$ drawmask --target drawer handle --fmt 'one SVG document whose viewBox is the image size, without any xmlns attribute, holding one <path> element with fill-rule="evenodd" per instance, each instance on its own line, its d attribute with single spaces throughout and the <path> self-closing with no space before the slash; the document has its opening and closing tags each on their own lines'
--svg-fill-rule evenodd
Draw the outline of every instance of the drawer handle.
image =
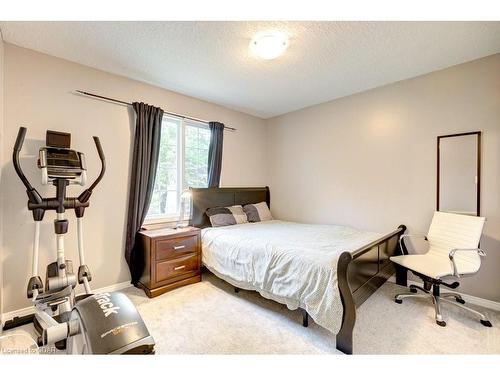
<svg viewBox="0 0 500 375">
<path fill-rule="evenodd" d="M 183 269 L 187 266 L 185 265 L 180 266 L 174 267 L 174 269 L 175 271 Z"/>
<path fill-rule="evenodd" d="M 174 246 L 173 249 L 176 250 L 184 249 L 186 247 L 185 245 L 181 245 L 179 246 Z"/>
</svg>

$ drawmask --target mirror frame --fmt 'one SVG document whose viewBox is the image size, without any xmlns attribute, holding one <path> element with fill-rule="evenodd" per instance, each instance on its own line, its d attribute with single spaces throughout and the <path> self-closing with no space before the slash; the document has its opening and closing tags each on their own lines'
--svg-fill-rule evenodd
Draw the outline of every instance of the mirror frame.
<svg viewBox="0 0 500 375">
<path fill-rule="evenodd" d="M 442 138 L 458 137 L 462 136 L 477 135 L 477 162 L 476 169 L 477 173 L 476 202 L 476 216 L 480 216 L 480 208 L 481 174 L 481 131 L 472 131 L 474 132 L 469 132 L 452 134 L 439 136 L 437 138 L 437 180 L 436 203 L 436 210 L 439 211 L 440 207 L 440 146 L 440 142 Z"/>
</svg>

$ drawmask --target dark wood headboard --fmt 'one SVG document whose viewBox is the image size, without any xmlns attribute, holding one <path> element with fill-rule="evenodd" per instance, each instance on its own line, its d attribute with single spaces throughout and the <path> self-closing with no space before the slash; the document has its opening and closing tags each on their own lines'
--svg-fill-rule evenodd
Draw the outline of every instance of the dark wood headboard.
<svg viewBox="0 0 500 375">
<path fill-rule="evenodd" d="M 224 207 L 235 205 L 244 205 L 253 203 L 257 203 L 265 201 L 270 208 L 270 193 L 268 187 L 256 187 L 254 188 L 246 187 L 240 188 L 191 188 L 192 198 L 192 213 L 190 221 L 190 225 L 200 228 L 210 227 L 211 225 L 206 212 L 207 208 Z"/>
</svg>

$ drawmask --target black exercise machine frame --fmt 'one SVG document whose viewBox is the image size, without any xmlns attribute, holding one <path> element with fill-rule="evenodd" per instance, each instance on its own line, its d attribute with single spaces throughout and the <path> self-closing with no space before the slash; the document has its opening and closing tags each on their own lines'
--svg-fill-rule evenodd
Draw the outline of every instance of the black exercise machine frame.
<svg viewBox="0 0 500 375">
<path fill-rule="evenodd" d="M 27 131 L 27 127 L 20 127 L 18 132 L 13 150 L 12 160 L 15 171 L 25 187 L 28 198 L 27 208 L 32 212 L 34 221 L 42 221 L 46 211 L 52 210 L 62 214 L 67 209 L 74 209 L 77 217 L 80 218 L 84 216 L 85 208 L 89 207 L 89 201 L 92 194 L 93 190 L 102 179 L 106 170 L 106 163 L 104 153 L 99 138 L 95 136 L 93 138 L 101 163 L 101 170 L 94 182 L 77 197 L 66 197 L 66 188 L 69 183 L 67 179 L 61 178 L 57 178 L 52 182 L 56 189 L 56 197 L 43 198 L 37 190 L 31 184 L 26 177 L 22 169 L 20 162 L 20 154 L 25 138 Z M 15 328 L 19 326 L 33 322 L 34 313 L 20 317 L 16 317 L 4 323 L 3 329 L 7 330 Z M 67 220 L 55 220 L 54 225 L 55 233 L 62 234 L 67 233 L 68 225 Z M 31 298 L 29 291 L 35 287 L 43 285 L 41 278 L 31 278 L 28 285 L 28 298 Z M 78 277 L 87 276 L 91 281 L 91 274 L 86 266 L 78 269 Z"/>
<path fill-rule="evenodd" d="M 74 209 L 77 217 L 83 217 L 85 208 L 89 206 L 89 200 L 92 194 L 93 190 L 103 177 L 106 169 L 105 157 L 98 137 L 94 136 L 93 138 L 101 163 L 101 169 L 100 173 L 93 183 L 77 197 L 66 197 L 66 188 L 69 183 L 67 179 L 61 178 L 54 179 L 53 183 L 56 187 L 56 197 L 48 198 L 42 198 L 38 191 L 33 187 L 27 179 L 22 170 L 19 159 L 19 155 L 26 135 L 27 129 L 20 126 L 13 151 L 12 159 L 15 170 L 25 187 L 28 198 L 28 208 L 33 214 L 34 221 L 42 221 L 46 210 L 53 210 L 59 213 L 65 212 L 66 209 Z"/>
<path fill-rule="evenodd" d="M 394 266 L 388 257 L 402 254 L 399 244 L 399 238 L 406 230 L 406 225 L 400 225 L 397 229 L 370 243 L 352 252 L 345 251 L 338 257 L 337 272 L 338 285 L 343 307 L 342 325 L 336 337 L 336 348 L 347 354 L 353 354 L 353 331 L 356 319 L 356 309 L 388 279 L 393 275 L 395 270 L 397 283 L 401 285 L 406 285 L 406 269 Z M 265 201 L 270 208 L 270 192 L 268 187 L 261 187 L 251 188 L 245 187 L 243 188 L 192 188 L 192 213 L 190 221 L 190 225 L 201 228 L 210 227 L 210 222 L 206 214 L 208 208 L 250 204 Z M 303 312 L 303 325 L 307 327 L 307 314 Z"/>
</svg>

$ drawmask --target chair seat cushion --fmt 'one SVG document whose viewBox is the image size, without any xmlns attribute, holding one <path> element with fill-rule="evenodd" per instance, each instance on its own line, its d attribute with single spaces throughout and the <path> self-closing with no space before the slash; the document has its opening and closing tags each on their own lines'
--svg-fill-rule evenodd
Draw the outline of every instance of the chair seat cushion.
<svg viewBox="0 0 500 375">
<path fill-rule="evenodd" d="M 425 254 L 393 256 L 390 260 L 406 268 L 434 279 L 439 279 L 444 277 L 453 275 L 453 267 L 449 258 L 440 256 L 430 253 Z M 476 273 L 479 269 L 478 265 L 465 261 L 457 260 L 457 268 L 460 275 Z"/>
</svg>

